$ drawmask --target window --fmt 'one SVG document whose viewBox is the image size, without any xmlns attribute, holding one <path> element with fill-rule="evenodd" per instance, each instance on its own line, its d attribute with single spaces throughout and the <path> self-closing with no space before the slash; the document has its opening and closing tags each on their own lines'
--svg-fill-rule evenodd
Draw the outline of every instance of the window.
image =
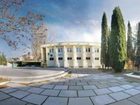
<svg viewBox="0 0 140 105">
<path fill-rule="evenodd" d="M 63 49 L 62 48 L 58 48 L 58 52 L 63 52 Z"/>
<path fill-rule="evenodd" d="M 59 57 L 58 60 L 63 60 L 63 58 L 61 57 Z"/>
<path fill-rule="evenodd" d="M 50 61 L 55 59 L 51 57 L 50 60 Z"/>
<path fill-rule="evenodd" d="M 86 52 L 90 52 L 90 48 L 86 48 Z"/>
<path fill-rule="evenodd" d="M 98 53 L 99 51 L 99 49 L 95 49 L 95 52 Z"/>
<path fill-rule="evenodd" d="M 77 60 L 81 60 L 81 57 L 77 57 Z"/>
<path fill-rule="evenodd" d="M 72 57 L 68 57 L 67 60 L 72 60 Z"/>
<path fill-rule="evenodd" d="M 76 48 L 77 52 L 81 52 L 81 48 Z"/>
<path fill-rule="evenodd" d="M 98 56 L 97 58 L 96 56 L 95 60 L 99 60 Z"/>
<path fill-rule="evenodd" d="M 52 48 L 48 50 L 50 51 L 48 52 L 53 53 L 54 51 L 54 49 Z"/>
<path fill-rule="evenodd" d="M 86 60 L 90 60 L 90 57 L 86 57 Z"/>
<path fill-rule="evenodd" d="M 67 52 L 72 52 L 72 48 L 67 48 Z"/>
</svg>

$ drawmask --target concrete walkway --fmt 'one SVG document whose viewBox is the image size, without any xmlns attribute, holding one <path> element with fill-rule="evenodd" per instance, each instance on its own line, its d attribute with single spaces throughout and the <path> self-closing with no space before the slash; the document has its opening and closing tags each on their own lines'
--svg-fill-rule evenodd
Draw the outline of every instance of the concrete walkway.
<svg viewBox="0 0 140 105">
<path fill-rule="evenodd" d="M 33 84 L 28 85 L 30 86 L 24 86 L 20 84 L 16 86 L 16 85 L 12 87 L 12 86 L 8 88 L 0 89 L 0 105 L 140 105 L 140 82 L 130 81 L 123 77 L 122 75 L 116 76 L 112 74 L 102 73 L 101 72 L 92 74 L 87 72 L 80 72 L 74 71 L 74 73 L 72 73 L 71 77 L 67 76 L 64 77 L 59 79 Z"/>
<path fill-rule="evenodd" d="M 41 68 L 20 68 L 16 69 L 10 68 L 0 68 L 0 77 L 7 78 L 11 81 L 13 82 L 20 83 L 29 83 L 38 82 L 42 81 L 49 80 L 56 78 L 61 77 L 66 74 L 67 74 L 67 69 L 61 68 L 57 69 L 59 68 L 49 68 L 45 69 Z"/>
</svg>

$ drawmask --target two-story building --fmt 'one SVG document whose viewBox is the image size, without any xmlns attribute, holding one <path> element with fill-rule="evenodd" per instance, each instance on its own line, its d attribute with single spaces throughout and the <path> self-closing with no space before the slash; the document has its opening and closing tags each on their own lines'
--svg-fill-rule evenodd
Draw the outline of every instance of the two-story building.
<svg viewBox="0 0 140 105">
<path fill-rule="evenodd" d="M 81 68 L 94 68 L 99 67 L 101 66 L 100 61 L 100 45 L 99 43 L 81 42 L 60 42 L 58 43 L 48 43 L 44 45 L 41 46 L 41 56 L 42 64 L 47 66 L 48 67 L 64 67 Z"/>
</svg>

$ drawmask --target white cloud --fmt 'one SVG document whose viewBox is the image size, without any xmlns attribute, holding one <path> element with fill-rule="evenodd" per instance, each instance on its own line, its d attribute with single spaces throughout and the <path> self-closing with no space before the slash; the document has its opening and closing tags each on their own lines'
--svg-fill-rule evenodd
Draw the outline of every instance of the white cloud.
<svg viewBox="0 0 140 105">
<path fill-rule="evenodd" d="M 54 24 L 48 24 L 48 38 L 49 42 L 51 40 L 52 42 L 52 40 L 56 42 L 74 41 L 89 42 L 100 42 L 101 37 L 101 33 L 100 26 L 99 22 L 94 20 L 91 20 L 87 21 L 85 23 L 77 22 L 76 21 L 77 25 L 68 25 L 64 24 L 66 25 Z"/>
</svg>

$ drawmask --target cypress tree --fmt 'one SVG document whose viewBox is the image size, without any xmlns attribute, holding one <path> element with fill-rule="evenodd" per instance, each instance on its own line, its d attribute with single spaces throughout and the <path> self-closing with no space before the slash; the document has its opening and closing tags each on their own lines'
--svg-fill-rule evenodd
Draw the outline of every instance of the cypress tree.
<svg viewBox="0 0 140 105">
<path fill-rule="evenodd" d="M 132 31 L 130 22 L 128 22 L 128 26 L 127 39 L 127 58 L 131 60 L 133 60 L 133 55 L 134 51 L 133 53 L 132 39 Z"/>
<path fill-rule="evenodd" d="M 119 7 L 116 7 L 113 11 L 113 13 L 111 23 L 111 30 L 109 51 L 110 55 L 111 63 L 112 68 L 116 71 L 114 72 L 121 72 L 123 70 L 127 55 L 125 54 L 127 54 L 126 51 L 126 34 L 124 22 L 123 17 L 121 11 Z"/>
<path fill-rule="evenodd" d="M 108 56 L 108 32 L 109 34 L 108 30 L 107 19 L 105 11 L 103 14 L 101 27 L 102 31 L 101 44 L 101 64 L 105 65 L 106 68 L 108 65 L 108 59 L 109 61 Z"/>
<path fill-rule="evenodd" d="M 140 23 L 139 21 L 138 25 L 137 38 L 137 43 L 136 48 L 137 46 L 136 56 L 138 57 L 139 56 L 140 58 Z"/>
</svg>

